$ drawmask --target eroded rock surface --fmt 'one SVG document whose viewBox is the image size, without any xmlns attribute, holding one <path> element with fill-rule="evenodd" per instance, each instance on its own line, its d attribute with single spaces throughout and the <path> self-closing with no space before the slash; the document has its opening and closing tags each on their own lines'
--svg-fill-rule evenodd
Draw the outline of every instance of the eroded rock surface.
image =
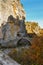
<svg viewBox="0 0 43 65">
<path fill-rule="evenodd" d="M 7 22 L 7 18 L 11 15 L 13 15 L 15 18 L 17 15 L 21 18 L 23 16 L 25 16 L 24 8 L 22 6 L 20 2 L 20 0 L 0 0 L 0 25 L 3 21 L 4 23 Z"/>
<path fill-rule="evenodd" d="M 0 65 L 21 65 L 19 64 L 15 61 L 10 58 L 9 56 L 2 52 L 0 52 Z"/>
</svg>

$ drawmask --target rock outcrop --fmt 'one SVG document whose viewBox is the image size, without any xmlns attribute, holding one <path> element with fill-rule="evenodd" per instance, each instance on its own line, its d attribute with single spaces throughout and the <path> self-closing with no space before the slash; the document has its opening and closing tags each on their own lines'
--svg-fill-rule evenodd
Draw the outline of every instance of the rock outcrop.
<svg viewBox="0 0 43 65">
<path fill-rule="evenodd" d="M 39 25 L 37 24 L 39 23 L 33 22 L 25 22 L 27 33 L 35 33 L 37 35 L 41 34 L 40 33 L 40 29 L 41 29 Z"/>
<path fill-rule="evenodd" d="M 11 47 L 12 46 L 12 47 L 17 47 L 18 46 L 18 40 L 20 43 L 19 45 L 21 44 L 21 42 L 25 45 L 27 45 L 28 44 L 29 45 L 29 43 L 31 44 L 29 39 L 28 38 L 27 36 L 26 28 L 25 28 L 25 13 L 22 4 L 20 3 L 20 0 L 0 0 L 0 6 L 2 7 L 0 8 L 0 13 L 1 13 L 0 21 L 4 23 L 1 25 L 1 31 L 2 31 L 3 38 L 0 40 L 1 42 L 0 43 L 1 45 L 6 47 L 7 46 L 8 47 L 8 46 Z M 28 43 L 29 42 L 29 43 Z"/>
<path fill-rule="evenodd" d="M 23 15 L 22 20 L 19 19 L 18 15 L 17 18 L 15 18 L 11 15 L 8 17 L 8 19 L 7 19 L 7 23 L 5 24 L 4 25 L 2 24 L 2 26 L 1 27 L 2 29 L 1 30 L 2 30 L 2 34 L 3 34 L 2 42 L 0 42 L 1 45 L 5 47 L 16 47 L 19 46 L 21 44 L 22 45 L 22 43 L 23 43 L 23 45 L 28 45 L 31 44 L 30 39 L 27 36 L 26 28 L 25 28 L 25 17 Z M 20 44 L 18 44 L 20 42 Z M 29 41 L 30 43 L 28 43 Z M 23 42 L 21 43 L 21 42 Z M 25 41 L 26 41 L 26 42 Z"/>
<path fill-rule="evenodd" d="M 2 39 L 3 38 L 2 29 L 0 26 L 0 39 Z"/>
<path fill-rule="evenodd" d="M 3 52 L 0 52 L 0 65 L 21 65 L 15 61 L 8 56 L 8 55 Z"/>
<path fill-rule="evenodd" d="M 24 9 L 21 4 L 20 1 L 21 0 L 0 0 L 0 25 L 3 21 L 4 23 L 7 22 L 7 18 L 11 15 L 15 17 L 15 19 L 18 14 L 19 18 L 22 18 L 23 15 L 25 18 L 25 14 Z"/>
<path fill-rule="evenodd" d="M 26 34 L 25 21 L 23 18 L 21 21 L 17 15 L 17 18 L 14 18 L 11 14 L 8 18 L 7 23 L 4 25 L 2 25 L 2 29 L 3 39 L 6 40 L 11 40 L 15 39 L 18 35 L 19 34 L 21 36 L 25 36 Z"/>
</svg>

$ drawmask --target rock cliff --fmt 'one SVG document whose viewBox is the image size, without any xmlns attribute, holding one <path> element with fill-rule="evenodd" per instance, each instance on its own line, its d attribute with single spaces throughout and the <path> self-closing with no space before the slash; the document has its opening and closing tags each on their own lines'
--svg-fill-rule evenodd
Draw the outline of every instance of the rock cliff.
<svg viewBox="0 0 43 65">
<path fill-rule="evenodd" d="M 0 25 L 3 21 L 4 23 L 8 21 L 7 20 L 8 16 L 13 15 L 16 19 L 17 14 L 19 17 L 19 18 L 23 18 L 21 17 L 26 15 L 25 14 L 24 9 L 21 3 L 20 4 L 20 0 L 0 0 Z"/>
</svg>

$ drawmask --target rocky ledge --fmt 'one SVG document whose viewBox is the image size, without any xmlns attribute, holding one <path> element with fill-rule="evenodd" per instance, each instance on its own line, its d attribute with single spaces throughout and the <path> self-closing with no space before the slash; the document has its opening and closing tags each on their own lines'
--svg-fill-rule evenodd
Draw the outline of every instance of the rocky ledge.
<svg viewBox="0 0 43 65">
<path fill-rule="evenodd" d="M 19 64 L 15 61 L 9 57 L 9 56 L 2 52 L 0 52 L 0 65 L 21 65 Z"/>
</svg>

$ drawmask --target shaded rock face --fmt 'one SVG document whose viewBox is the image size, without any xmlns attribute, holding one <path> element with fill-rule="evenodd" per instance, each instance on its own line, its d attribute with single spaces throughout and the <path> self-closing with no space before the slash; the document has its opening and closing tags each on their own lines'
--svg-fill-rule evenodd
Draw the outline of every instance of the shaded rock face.
<svg viewBox="0 0 43 65">
<path fill-rule="evenodd" d="M 17 18 L 14 18 L 11 14 L 8 18 L 7 23 L 4 25 L 2 25 L 2 31 L 3 37 L 2 42 L 2 46 L 9 47 L 17 47 L 18 41 L 22 38 L 24 37 L 25 39 L 27 32 L 26 34 L 25 24 L 25 20 L 23 18 L 21 21 L 17 15 Z M 25 43 L 25 41 L 23 41 L 24 43 Z M 24 44 L 24 45 L 25 45 L 25 44 Z"/>
<path fill-rule="evenodd" d="M 4 26 L 3 24 L 2 28 L 3 36 L 4 40 L 11 40 L 17 38 L 17 34 L 20 34 L 21 37 L 26 35 L 25 23 L 23 19 L 21 20 L 18 19 L 20 18 L 16 19 L 18 18 L 15 19 L 11 14 L 8 18 L 7 22 L 8 21 Z"/>
<path fill-rule="evenodd" d="M 20 23 L 20 32 L 22 36 L 25 36 L 26 35 L 26 31 L 25 24 L 24 20 L 21 20 Z"/>
<path fill-rule="evenodd" d="M 19 40 L 17 45 L 18 47 L 23 46 L 29 46 L 27 45 L 31 46 L 30 40 L 29 42 L 27 39 L 23 39 L 23 38 Z"/>
<path fill-rule="evenodd" d="M 24 17 L 21 21 L 17 15 L 17 18 L 15 18 L 11 15 L 10 15 L 7 20 L 7 23 L 4 25 L 2 25 L 2 30 L 3 38 L 1 43 L 2 47 L 17 47 L 18 46 L 18 42 L 21 38 L 22 39 L 20 43 L 22 44 L 23 42 L 23 46 L 27 45 L 31 45 L 30 40 L 28 39 L 26 30 L 25 25 L 25 21 Z"/>
<path fill-rule="evenodd" d="M 1 31 L 2 28 L 0 26 L 0 39 L 4 38 L 3 37 L 2 30 Z"/>
</svg>

